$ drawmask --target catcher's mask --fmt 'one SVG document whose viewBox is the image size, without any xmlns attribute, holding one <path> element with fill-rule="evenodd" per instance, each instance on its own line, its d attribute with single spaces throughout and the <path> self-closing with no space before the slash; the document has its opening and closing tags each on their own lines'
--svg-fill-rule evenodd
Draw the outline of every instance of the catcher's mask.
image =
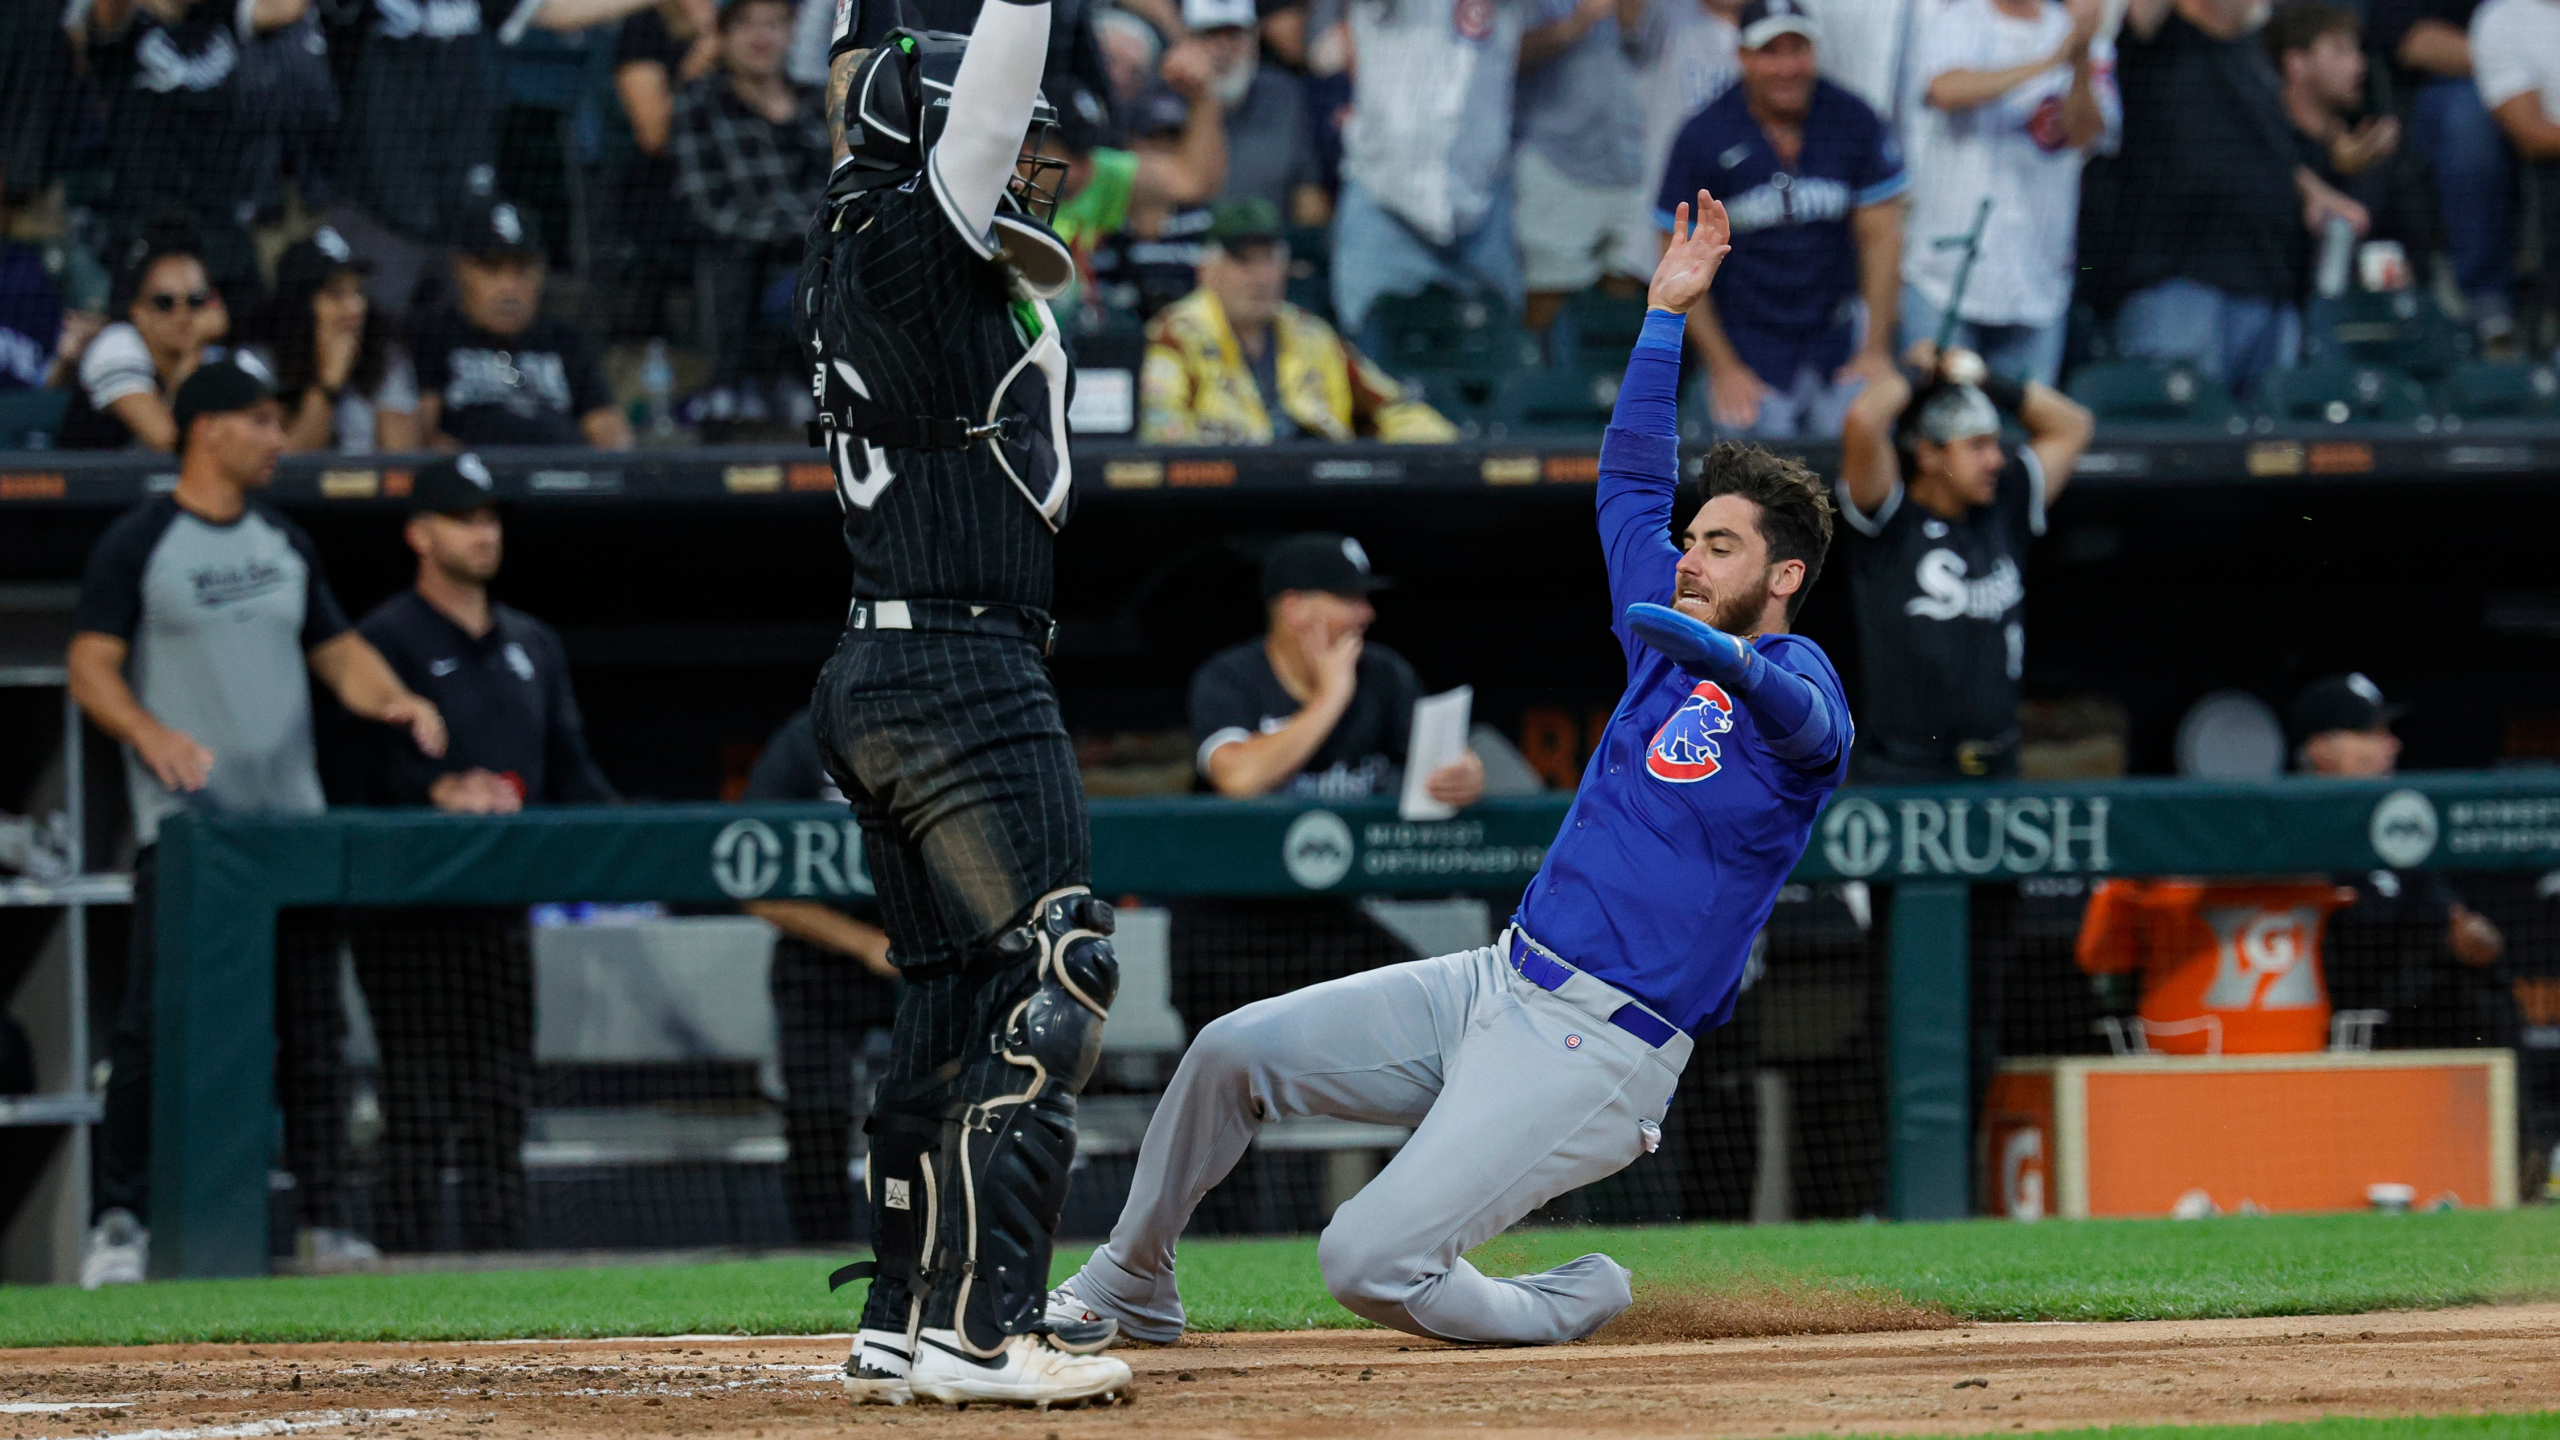
<svg viewBox="0 0 2560 1440">
<path fill-rule="evenodd" d="M 922 169 L 924 158 L 939 140 L 947 121 L 951 92 L 969 41 L 966 35 L 901 27 L 865 56 L 848 91 L 844 127 L 850 152 L 847 177 L 856 191 L 904 181 Z M 1054 216 L 1069 163 L 1062 153 L 1053 154 L 1059 129 L 1057 112 L 1045 97 L 1035 95 L 1032 115 L 1014 177 L 1006 190 L 1020 212 L 1046 225 Z"/>
</svg>

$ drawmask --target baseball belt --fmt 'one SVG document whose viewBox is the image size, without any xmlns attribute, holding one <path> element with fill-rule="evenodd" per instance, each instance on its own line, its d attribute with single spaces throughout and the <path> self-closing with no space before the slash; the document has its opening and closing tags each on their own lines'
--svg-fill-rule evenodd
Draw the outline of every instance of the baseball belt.
<svg viewBox="0 0 2560 1440">
<path fill-rule="evenodd" d="M 1054 650 L 1058 624 L 1048 613 L 1033 608 L 1002 603 L 946 600 L 854 600 L 848 614 L 847 629 L 855 631 L 902 631 L 975 634 L 1022 640 L 1036 646 L 1044 658 Z"/>
<path fill-rule="evenodd" d="M 1559 991 L 1581 972 L 1535 944 L 1515 925 L 1507 932 L 1506 957 L 1511 967 L 1530 983 L 1548 992 Z M 1670 1023 L 1631 999 L 1606 1017 L 1608 1023 L 1645 1042 L 1649 1047 L 1660 1048 L 1680 1032 Z"/>
</svg>

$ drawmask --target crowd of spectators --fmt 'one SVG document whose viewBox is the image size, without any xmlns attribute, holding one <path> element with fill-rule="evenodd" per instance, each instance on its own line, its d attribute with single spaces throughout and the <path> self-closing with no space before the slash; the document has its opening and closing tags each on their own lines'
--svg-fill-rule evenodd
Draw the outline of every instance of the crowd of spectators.
<svg viewBox="0 0 2560 1440">
<path fill-rule="evenodd" d="M 1060 4 L 1047 80 L 1071 167 L 1057 227 L 1079 255 L 1082 282 L 1061 308 L 1079 337 L 1146 336 L 1152 370 L 1197 369 L 1202 296 L 1234 306 L 1244 270 L 1278 268 L 1277 352 L 1314 322 L 1398 371 L 1384 300 L 1441 287 L 1468 298 L 1563 364 L 1572 296 L 1637 293 L 1659 242 L 1664 200 L 1711 188 L 1734 215 L 1737 250 L 1691 334 L 1714 424 L 1733 433 L 1835 435 L 1850 402 L 1911 341 L 1955 342 L 2013 378 L 2056 384 L 2075 363 L 2124 358 L 2185 366 L 2244 400 L 2318 341 L 2314 297 L 2345 284 L 2411 289 L 2482 359 L 2542 354 L 2553 275 L 2528 206 L 2560 191 L 2538 171 L 2560 155 L 2560 9 L 2538 0 L 1646 0 L 1081 0 Z M 788 309 L 801 233 L 826 183 L 825 0 L 252 0 L 84 0 L 50 22 L 12 6 L 0 188 L 0 388 L 71 391 L 54 444 L 169 447 L 168 396 L 206 358 L 246 354 L 291 395 L 290 446 L 340 450 L 539 441 L 627 444 L 619 399 L 688 426 L 803 419 Z M 1158 439 L 1338 438 L 1338 425 L 1304 422 L 1266 350 L 1217 418 L 1145 426 Z M 1263 204 L 1278 233 L 1242 258 L 1209 237 L 1220 204 Z M 1386 423 L 1388 405 L 1345 417 L 1351 434 L 1436 440 L 1444 426 Z M 917 23 L 965 28 L 969 0 L 908 0 Z"/>
</svg>

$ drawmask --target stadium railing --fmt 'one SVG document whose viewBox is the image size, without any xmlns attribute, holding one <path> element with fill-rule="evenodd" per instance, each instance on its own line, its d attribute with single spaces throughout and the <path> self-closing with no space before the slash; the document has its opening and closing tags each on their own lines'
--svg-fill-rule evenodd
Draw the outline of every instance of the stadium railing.
<svg viewBox="0 0 2560 1440">
<path fill-rule="evenodd" d="M 2138 484 L 2486 479 L 2545 474 L 2560 460 L 2560 422 L 2513 419 L 2425 429 L 2371 423 L 2263 425 L 2243 432 L 2170 424 L 2109 424 L 2078 466 L 2074 484 L 2086 489 Z M 1248 447 L 1149 447 L 1120 440 L 1079 440 L 1074 453 L 1079 496 L 1177 499 L 1234 492 L 1443 491 L 1505 492 L 1589 485 L 1597 479 L 1599 432 L 1581 434 L 1541 434 L 1512 440 L 1448 445 L 1343 444 Z M 815 451 L 800 446 L 704 446 L 612 452 L 542 448 L 481 450 L 502 500 L 577 503 L 644 501 L 826 502 L 834 479 Z M 175 461 L 167 455 L 0 449 L 0 514 L 23 506 L 118 507 L 164 492 L 175 483 Z M 432 456 L 298 455 L 279 465 L 270 497 L 285 504 L 395 505 L 407 495 L 413 468 Z M 1780 445 L 1826 474 L 1837 460 L 1835 444 Z M 1697 442 L 1685 448 L 1693 459 L 1707 447 Z"/>
<path fill-rule="evenodd" d="M 843 812 L 829 807 L 678 805 L 536 812 L 500 819 L 357 810 L 298 820 L 185 815 L 165 828 L 160 854 L 153 1174 L 156 1270 L 186 1276 L 259 1273 L 268 1266 L 269 1166 L 275 1127 L 275 941 L 279 909 L 649 901 L 729 906 L 747 899 L 843 896 Z M 2362 874 L 2378 868 L 2512 871 L 2560 865 L 2560 775 L 2432 773 L 2378 782 L 2015 784 L 1842 792 L 1822 815 L 1796 878 L 1808 892 L 1840 893 L 1878 935 L 1884 1212 L 1902 1219 L 1954 1218 L 1971 1212 L 1979 897 L 2118 875 Z M 1096 801 L 1093 806 L 1097 890 L 1118 898 L 1514 895 L 1538 865 L 1570 801 L 1561 796 L 1482 803 L 1449 823 L 1403 823 L 1385 806 L 1312 807 L 1288 802 Z M 1771 925 L 1769 973 L 1793 966 L 1782 924 Z"/>
</svg>

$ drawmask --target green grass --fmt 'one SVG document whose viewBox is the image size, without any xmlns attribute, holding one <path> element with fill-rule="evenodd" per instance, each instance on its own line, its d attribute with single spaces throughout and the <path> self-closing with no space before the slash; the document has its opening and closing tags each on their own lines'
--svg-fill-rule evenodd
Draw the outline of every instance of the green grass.
<svg viewBox="0 0 2560 1440">
<path fill-rule="evenodd" d="M 2560 1411 L 2511 1414 L 2369 1418 L 2329 1417 L 2314 1421 L 2247 1425 L 2113 1427 L 2036 1432 L 2036 1440 L 2547 1440 L 2560 1433 Z M 1851 1436 L 1845 1440 L 1887 1440 L 1881 1436 Z"/>
<path fill-rule="evenodd" d="M 2335 1313 L 2560 1297 L 2560 1209 L 2402 1216 L 2269 1216 L 2194 1221 L 2000 1222 L 1519 1230 L 1477 1251 L 1478 1262 L 1497 1274 L 1537 1270 L 1592 1249 L 1611 1252 L 1649 1284 L 1711 1287 L 1741 1279 L 1889 1290 L 1971 1320 L 2090 1320 Z M 68 1287 L 0 1288 L 0 1346 L 238 1341 L 487 1339 L 705 1333 L 818 1333 L 850 1328 L 848 1305 L 824 1290 L 828 1260 L 793 1258 L 692 1265 L 627 1265 L 585 1269 L 196 1281 L 83 1292 Z M 1193 1324 L 1217 1330 L 1358 1326 L 1323 1293 L 1311 1239 L 1196 1241 L 1183 1247 L 1182 1278 Z M 1083 1259 L 1077 1248 L 1060 1253 L 1061 1276 Z"/>
</svg>

